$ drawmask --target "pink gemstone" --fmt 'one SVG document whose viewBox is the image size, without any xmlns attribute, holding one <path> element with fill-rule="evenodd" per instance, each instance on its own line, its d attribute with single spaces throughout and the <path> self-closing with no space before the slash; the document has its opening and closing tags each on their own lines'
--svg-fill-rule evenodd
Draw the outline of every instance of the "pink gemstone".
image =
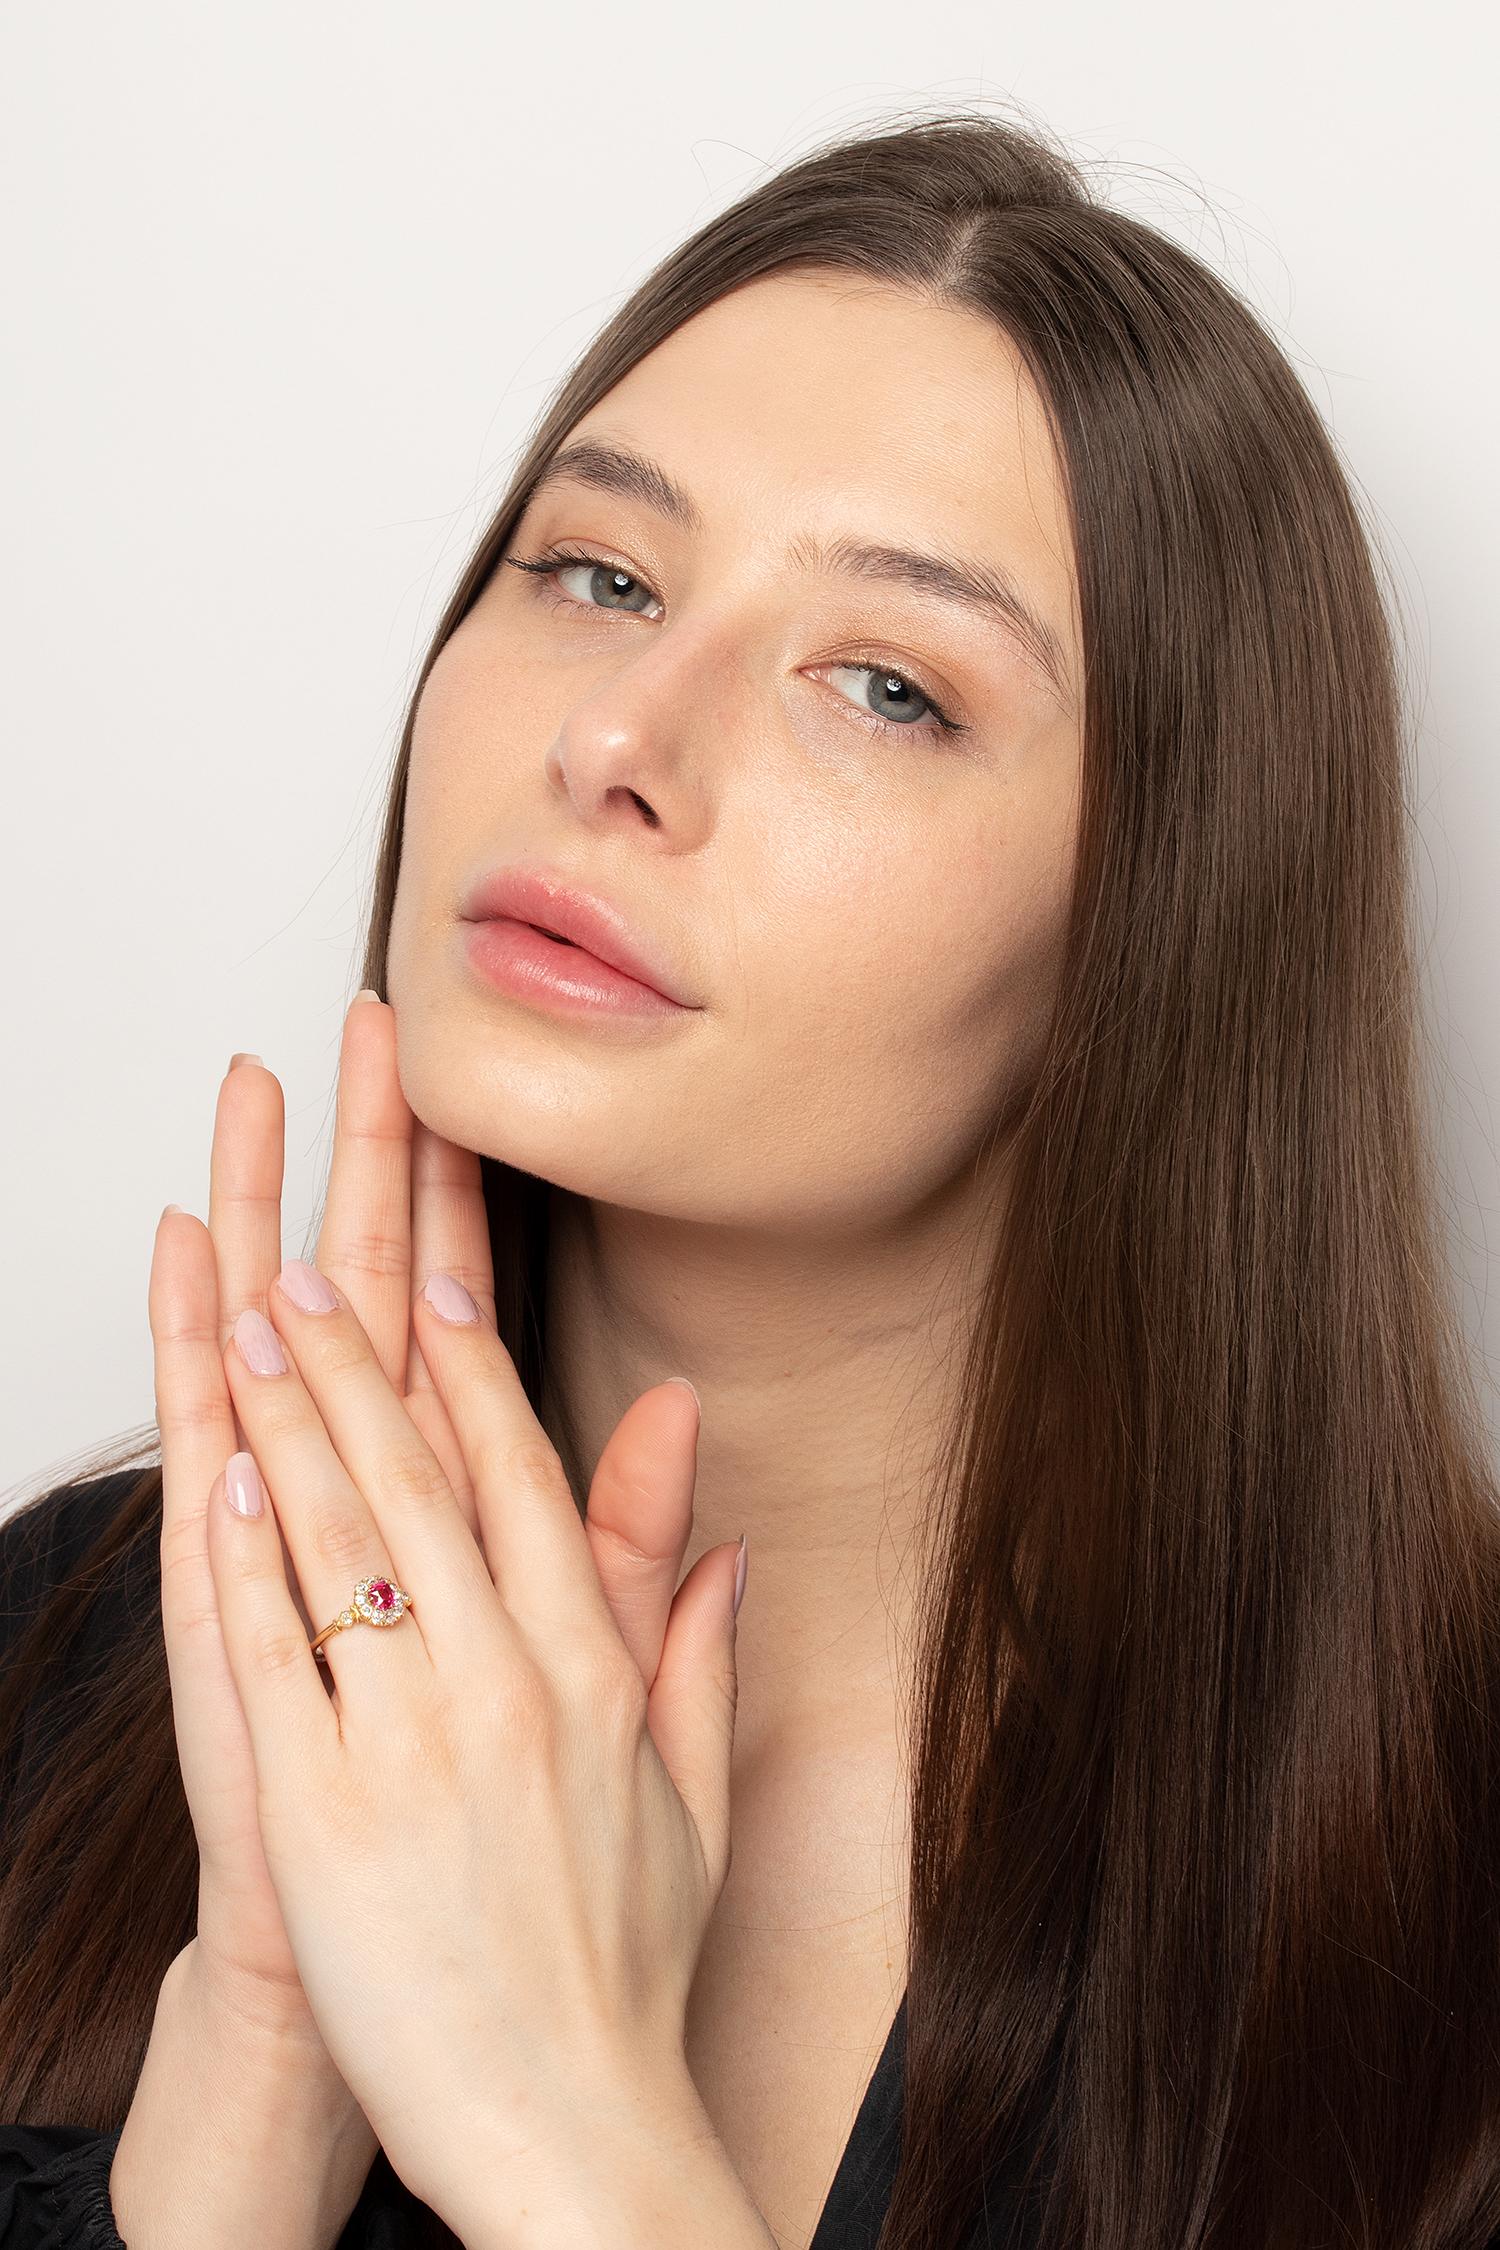
<svg viewBox="0 0 1500 2250">
<path fill-rule="evenodd" d="M 381 1578 L 372 1579 L 367 1588 L 367 1594 L 372 1607 L 378 1610 L 387 1610 L 394 1604 L 394 1591 L 389 1582 Z"/>
</svg>

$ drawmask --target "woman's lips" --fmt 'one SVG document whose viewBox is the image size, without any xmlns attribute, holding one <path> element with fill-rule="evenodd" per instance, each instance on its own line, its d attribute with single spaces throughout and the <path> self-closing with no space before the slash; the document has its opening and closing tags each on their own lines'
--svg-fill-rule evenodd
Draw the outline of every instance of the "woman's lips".
<svg viewBox="0 0 1500 2250">
<path fill-rule="evenodd" d="M 504 991 L 555 1012 L 586 1015 L 681 1016 L 692 1011 L 573 943 L 547 935 L 533 925 L 506 916 L 460 925 L 466 931 L 465 946 L 470 963 L 483 977 Z"/>
<path fill-rule="evenodd" d="M 523 860 L 495 867 L 471 885 L 460 913 L 465 921 L 513 920 L 572 942 L 609 966 L 685 1008 L 698 1005 L 679 982 L 674 966 L 644 931 L 637 929 L 631 916 L 602 892 L 576 887 L 571 879 L 543 864 Z"/>
</svg>

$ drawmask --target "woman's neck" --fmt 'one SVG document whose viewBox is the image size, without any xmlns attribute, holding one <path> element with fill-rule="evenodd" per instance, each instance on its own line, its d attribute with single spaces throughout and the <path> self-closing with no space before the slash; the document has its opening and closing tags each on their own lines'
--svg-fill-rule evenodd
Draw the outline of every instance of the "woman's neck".
<svg viewBox="0 0 1500 2250">
<path fill-rule="evenodd" d="M 912 1535 L 931 1493 L 934 1462 L 948 1425 L 973 1295 L 954 1276 L 982 1274 L 985 1261 L 974 1256 L 975 1211 L 950 1207 L 902 1236 L 825 1247 L 691 1225 L 552 1192 L 548 1258 L 543 1419 L 581 1501 L 609 1434 L 635 1397 L 672 1374 L 689 1376 L 702 1400 L 693 1524 L 684 1570 L 708 1548 L 748 1532 L 749 1584 L 737 1642 L 742 1714 L 759 1731 L 803 1730 L 803 1722 L 887 1725 L 893 1691 L 906 1675 L 914 1593 Z"/>
</svg>

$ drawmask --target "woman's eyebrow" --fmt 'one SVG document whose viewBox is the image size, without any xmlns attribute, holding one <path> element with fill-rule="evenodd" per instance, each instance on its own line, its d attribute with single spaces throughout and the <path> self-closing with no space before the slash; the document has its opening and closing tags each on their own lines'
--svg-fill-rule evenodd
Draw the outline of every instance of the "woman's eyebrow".
<svg viewBox="0 0 1500 2250">
<path fill-rule="evenodd" d="M 1067 665 L 1059 637 L 1049 622 L 1029 603 L 1010 574 L 999 567 L 839 536 L 827 541 L 804 534 L 790 543 L 787 560 L 795 567 L 830 575 L 855 576 L 900 585 L 979 615 L 998 628 L 1038 665 L 1059 701 L 1068 704 Z M 638 501 L 693 535 L 705 529 L 702 513 L 689 493 L 651 459 L 620 443 L 583 438 L 561 448 L 539 471 L 526 494 L 526 505 L 553 482 L 571 480 Z"/>
</svg>

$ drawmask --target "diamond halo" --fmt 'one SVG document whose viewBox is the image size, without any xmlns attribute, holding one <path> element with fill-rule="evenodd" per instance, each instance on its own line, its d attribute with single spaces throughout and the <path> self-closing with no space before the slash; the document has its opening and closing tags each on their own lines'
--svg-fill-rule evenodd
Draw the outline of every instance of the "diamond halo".
<svg viewBox="0 0 1500 2250">
<path fill-rule="evenodd" d="M 409 1596 L 403 1590 L 384 1577 L 369 1577 L 359 1581 L 355 1587 L 352 1608 L 341 1613 L 340 1625 L 353 1625 L 356 1613 L 362 1621 L 379 1626 L 391 1625 L 400 1619 L 407 1605 Z"/>
</svg>

